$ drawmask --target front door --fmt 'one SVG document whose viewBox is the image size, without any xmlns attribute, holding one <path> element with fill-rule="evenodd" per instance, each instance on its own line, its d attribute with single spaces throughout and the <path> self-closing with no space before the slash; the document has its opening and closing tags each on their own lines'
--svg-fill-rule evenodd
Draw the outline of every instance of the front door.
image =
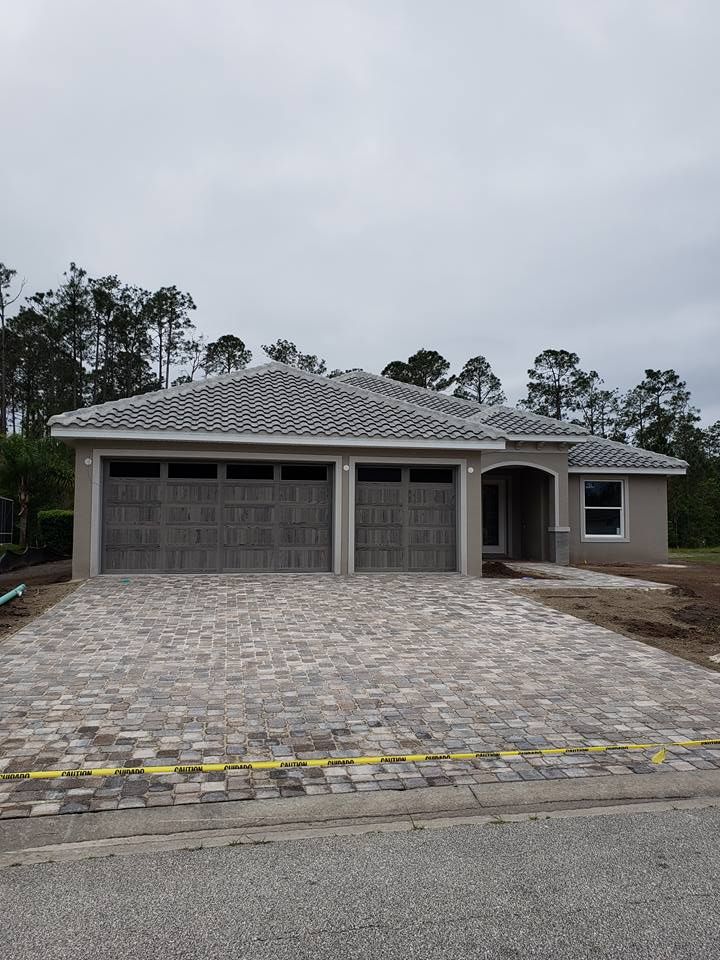
<svg viewBox="0 0 720 960">
<path fill-rule="evenodd" d="M 483 553 L 494 554 L 506 554 L 506 533 L 507 523 L 506 500 L 506 478 L 496 477 L 483 478 L 482 489 L 482 517 L 483 539 Z"/>
</svg>

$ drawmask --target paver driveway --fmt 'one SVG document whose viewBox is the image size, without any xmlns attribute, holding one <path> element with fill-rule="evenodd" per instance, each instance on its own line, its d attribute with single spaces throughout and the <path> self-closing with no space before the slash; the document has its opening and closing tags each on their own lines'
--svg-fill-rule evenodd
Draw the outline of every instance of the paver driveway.
<svg viewBox="0 0 720 960">
<path fill-rule="evenodd" d="M 717 736 L 720 729 L 720 676 L 537 603 L 513 581 L 483 581 L 459 576 L 391 575 L 346 577 L 290 575 L 247 577 L 228 576 L 100 578 L 84 583 L 75 593 L 16 634 L 0 642 L 0 764 L 8 771 L 54 767 L 111 766 L 271 757 L 493 749 L 514 745 L 530 746 Z M 198 775 L 0 783 L 3 816 L 212 800 L 509 780 L 626 773 L 656 768 L 640 755 L 609 754 L 531 759 Z M 676 751 L 667 768 L 720 766 L 720 750 Z"/>
</svg>

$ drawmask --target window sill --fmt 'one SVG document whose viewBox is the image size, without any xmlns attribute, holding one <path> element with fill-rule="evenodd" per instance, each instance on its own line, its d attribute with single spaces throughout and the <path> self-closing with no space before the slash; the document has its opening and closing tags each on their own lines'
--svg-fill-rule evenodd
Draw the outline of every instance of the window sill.
<svg viewBox="0 0 720 960">
<path fill-rule="evenodd" d="M 630 542 L 630 538 L 625 536 L 619 536 L 609 535 L 605 536 L 601 535 L 593 536 L 595 535 L 581 535 L 581 542 L 593 543 L 594 542 L 604 543 L 608 542 L 613 543 L 626 543 Z"/>
</svg>

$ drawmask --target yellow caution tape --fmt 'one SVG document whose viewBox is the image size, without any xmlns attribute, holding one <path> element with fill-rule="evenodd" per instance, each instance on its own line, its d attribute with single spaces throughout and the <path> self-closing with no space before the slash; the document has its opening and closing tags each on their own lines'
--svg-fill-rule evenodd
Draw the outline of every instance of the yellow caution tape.
<svg viewBox="0 0 720 960">
<path fill-rule="evenodd" d="M 355 757 L 242 761 L 225 763 L 212 763 L 73 769 L 0 773 L 0 781 L 65 778 L 70 777 L 100 777 L 167 774 L 191 774 L 240 770 L 275 770 L 297 768 L 357 766 L 404 763 L 418 763 L 444 761 L 465 761 L 479 759 L 499 759 L 521 757 L 535 757 L 618 751 L 638 751 L 657 750 L 651 761 L 658 764 L 663 762 L 668 751 L 676 747 L 688 748 L 699 747 L 720 747 L 720 738 L 710 739 L 678 741 L 670 743 L 641 743 L 606 745 L 593 745 L 506 750 L 442 753 L 398 754 Z"/>
</svg>

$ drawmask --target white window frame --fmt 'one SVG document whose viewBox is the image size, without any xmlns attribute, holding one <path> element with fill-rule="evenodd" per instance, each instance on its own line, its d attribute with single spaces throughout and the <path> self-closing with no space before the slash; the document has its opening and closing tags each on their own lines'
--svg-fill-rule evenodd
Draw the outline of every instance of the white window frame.
<svg viewBox="0 0 720 960">
<path fill-rule="evenodd" d="M 609 476 L 589 475 L 580 477 L 580 525 L 581 541 L 586 542 L 629 542 L 628 527 L 628 489 L 627 478 L 615 475 Z M 596 482 L 619 483 L 621 492 L 620 507 L 599 507 L 587 506 L 585 500 L 586 482 Z M 620 534 L 587 534 L 586 529 L 586 513 L 587 509 L 606 510 L 620 510 Z"/>
</svg>

